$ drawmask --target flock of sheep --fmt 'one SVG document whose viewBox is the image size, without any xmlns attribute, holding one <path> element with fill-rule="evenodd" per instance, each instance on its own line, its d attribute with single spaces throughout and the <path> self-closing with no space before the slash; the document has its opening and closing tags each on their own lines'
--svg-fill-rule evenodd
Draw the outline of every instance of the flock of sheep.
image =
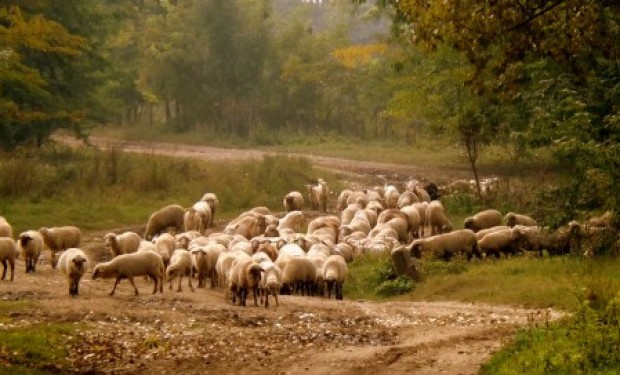
<svg viewBox="0 0 620 375">
<path fill-rule="evenodd" d="M 133 278 L 143 276 L 153 281 L 153 293 L 162 293 L 166 280 L 172 290 L 173 280 L 178 279 L 177 291 L 181 291 L 184 276 L 191 291 L 196 278 L 198 288 L 204 288 L 209 279 L 211 288 L 221 287 L 234 303 L 245 306 L 248 294 L 252 293 L 254 305 L 269 306 L 269 295 L 273 296 L 277 306 L 279 294 L 325 295 L 343 299 L 342 287 L 348 272 L 347 264 L 363 253 L 405 251 L 411 257 L 448 260 L 457 257 L 469 259 L 514 254 L 520 251 L 547 252 L 551 255 L 569 253 L 584 229 L 584 225 L 574 222 L 555 231 L 544 230 L 529 216 L 487 209 L 464 220 L 463 229 L 455 230 L 439 198 L 439 190 L 434 183 L 424 184 L 416 180 L 409 181 L 402 193 L 394 184 L 362 190 L 344 190 L 339 194 L 336 206 L 337 215 L 327 214 L 328 184 L 320 178 L 315 185 L 307 185 L 307 198 L 312 210 L 320 212 L 319 216 L 309 221 L 303 211 L 305 203 L 304 194 L 296 190 L 284 196 L 283 203 L 286 213 L 279 218 L 266 207 L 256 207 L 239 215 L 220 232 L 214 230 L 214 219 L 219 203 L 215 193 L 207 193 L 189 209 L 171 204 L 150 215 L 143 238 L 135 232 L 109 233 L 103 237 L 106 250 L 113 256 L 113 260 L 94 265 L 92 279 L 116 279 L 110 295 L 114 295 L 118 282 L 127 278 L 138 295 Z M 10 266 L 13 281 L 15 258 L 21 255 L 26 263 L 26 273 L 35 272 L 38 259 L 45 248 L 49 249 L 51 266 L 60 269 L 68 278 L 70 295 L 77 296 L 79 283 L 91 263 L 80 247 L 81 233 L 79 227 L 67 226 L 24 231 L 14 241 L 11 225 L 0 216 L 0 259 L 3 264 L 3 281 Z M 609 213 L 587 222 L 589 228 L 610 226 L 611 217 Z"/>
</svg>

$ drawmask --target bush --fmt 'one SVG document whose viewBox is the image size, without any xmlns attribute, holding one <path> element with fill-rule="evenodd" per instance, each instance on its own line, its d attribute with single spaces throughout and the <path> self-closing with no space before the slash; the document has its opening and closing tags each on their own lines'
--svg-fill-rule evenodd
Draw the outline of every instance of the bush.
<svg viewBox="0 0 620 375">
<path fill-rule="evenodd" d="M 349 264 L 349 277 L 345 284 L 345 295 L 351 298 L 357 299 L 361 298 L 368 299 L 375 299 L 395 296 L 405 294 L 413 290 L 415 286 L 415 282 L 403 276 L 397 278 L 391 258 L 388 254 L 379 254 L 369 253 L 356 258 L 353 262 Z"/>
</svg>

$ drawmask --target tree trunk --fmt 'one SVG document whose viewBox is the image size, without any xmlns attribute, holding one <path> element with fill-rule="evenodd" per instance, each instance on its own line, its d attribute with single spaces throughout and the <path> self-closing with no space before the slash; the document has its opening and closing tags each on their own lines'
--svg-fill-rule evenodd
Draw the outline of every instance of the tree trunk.
<svg viewBox="0 0 620 375">
<path fill-rule="evenodd" d="M 480 182 L 477 167 L 478 152 L 478 148 L 475 135 L 466 135 L 465 140 L 469 162 L 470 162 L 474 176 L 478 198 L 481 199 L 482 197 Z"/>
</svg>

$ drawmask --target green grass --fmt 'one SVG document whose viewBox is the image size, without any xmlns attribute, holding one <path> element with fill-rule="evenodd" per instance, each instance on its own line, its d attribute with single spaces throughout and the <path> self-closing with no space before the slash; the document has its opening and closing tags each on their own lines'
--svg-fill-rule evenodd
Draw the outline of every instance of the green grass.
<svg viewBox="0 0 620 375">
<path fill-rule="evenodd" d="M 330 173 L 315 170 L 306 158 L 266 157 L 260 161 L 232 162 L 210 162 L 188 159 L 159 157 L 154 155 L 142 155 L 124 154 L 116 150 L 101 152 L 85 149 L 72 150 L 64 148 L 38 150 L 28 150 L 16 157 L 9 155 L 0 155 L 0 213 L 13 225 L 15 233 L 44 226 L 67 225 L 72 224 L 86 230 L 106 229 L 145 223 L 152 212 L 168 204 L 177 203 L 189 207 L 207 191 L 216 193 L 221 203 L 217 218 L 231 218 L 243 211 L 256 206 L 266 206 L 275 211 L 282 211 L 282 197 L 293 189 L 305 193 L 305 184 L 310 183 L 318 177 L 324 178 L 336 192 L 341 188 L 340 182 Z"/>
</svg>

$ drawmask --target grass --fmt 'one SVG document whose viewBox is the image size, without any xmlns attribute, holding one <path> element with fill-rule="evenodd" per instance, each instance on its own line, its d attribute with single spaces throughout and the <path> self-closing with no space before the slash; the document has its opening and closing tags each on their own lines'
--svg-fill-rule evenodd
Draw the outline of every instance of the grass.
<svg viewBox="0 0 620 375">
<path fill-rule="evenodd" d="M 72 224 L 86 230 L 107 229 L 145 223 L 152 212 L 168 204 L 177 203 L 187 207 L 199 199 L 207 191 L 216 193 L 221 203 L 217 218 L 231 218 L 243 211 L 256 206 L 266 206 L 275 211 L 282 211 L 282 196 L 293 190 L 304 191 L 304 185 L 321 176 L 337 191 L 341 188 L 340 183 L 329 173 L 316 171 L 307 159 L 291 157 L 266 157 L 260 161 L 234 162 L 208 162 L 196 160 L 143 155 L 124 154 L 116 150 L 101 152 L 88 149 L 73 150 L 60 147 L 41 150 L 25 150 L 17 155 L 0 155 L 0 215 L 5 216 L 13 226 L 15 233 L 43 226 L 67 225 Z"/>
</svg>

